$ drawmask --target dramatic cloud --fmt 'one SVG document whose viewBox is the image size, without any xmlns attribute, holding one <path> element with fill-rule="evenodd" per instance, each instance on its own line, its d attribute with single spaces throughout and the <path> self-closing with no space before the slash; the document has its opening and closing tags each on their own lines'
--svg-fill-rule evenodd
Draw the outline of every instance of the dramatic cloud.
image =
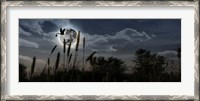
<svg viewBox="0 0 200 101">
<path fill-rule="evenodd" d="M 116 49 L 111 46 L 105 51 L 110 52 L 114 52 L 118 50 Z"/>
<path fill-rule="evenodd" d="M 26 61 L 30 61 L 29 62 L 33 60 L 31 58 L 27 56 L 19 55 L 19 59 Z"/>
<path fill-rule="evenodd" d="M 27 56 L 28 57 L 19 57 L 29 60 L 31 63 L 33 55 L 39 58 L 44 59 L 48 56 L 50 51 L 54 46 L 54 45 L 58 45 L 58 48 L 55 50 L 58 52 L 62 51 L 62 44 L 59 39 L 61 37 L 55 37 L 56 33 L 58 33 L 60 28 L 71 28 L 81 32 L 80 49 L 81 50 L 83 42 L 82 40 L 84 36 L 86 39 L 86 48 L 85 52 L 86 52 L 85 56 L 88 56 L 93 51 L 97 51 L 97 55 L 101 56 L 105 56 L 107 57 L 112 56 L 117 57 L 125 61 L 129 61 L 134 55 L 136 50 L 141 48 L 149 50 L 153 53 L 157 53 L 164 56 L 168 56 L 175 57 L 176 55 L 176 49 L 181 46 L 181 19 L 19 19 L 19 44 L 20 48 L 19 53 Z M 75 48 L 75 43 L 71 47 L 73 51 L 74 46 Z"/>
<path fill-rule="evenodd" d="M 31 36 L 31 33 L 24 31 L 20 26 L 19 29 L 19 34 L 27 36 Z"/>
<path fill-rule="evenodd" d="M 43 31 L 40 25 L 38 24 L 44 21 L 42 20 L 33 19 L 25 20 L 27 19 L 22 19 L 20 20 L 19 21 L 19 26 L 25 31 L 31 33 L 35 36 L 41 36 L 43 33 Z"/>
<path fill-rule="evenodd" d="M 107 35 L 108 38 L 109 36 L 109 38 L 114 40 L 117 39 L 121 39 L 131 42 L 137 41 L 141 41 L 141 42 L 150 40 L 151 38 L 147 33 L 143 32 L 141 32 L 141 33 L 134 29 L 130 28 L 125 28 L 127 29 L 123 29 L 123 30 L 118 32 L 113 36 Z"/>
<path fill-rule="evenodd" d="M 158 52 L 157 54 L 163 56 L 172 58 L 170 57 L 176 57 L 177 56 L 177 52 L 175 51 L 165 50 L 167 51 Z"/>
<path fill-rule="evenodd" d="M 55 24 L 50 21 L 45 21 L 43 22 L 39 22 L 39 24 L 41 27 L 43 31 L 43 32 L 47 33 L 57 31 L 59 29 Z"/>
<path fill-rule="evenodd" d="M 59 33 L 60 28 L 72 28 L 78 31 L 79 30 L 81 29 L 71 24 L 70 20 L 60 19 L 20 19 L 19 22 L 19 28 L 20 38 L 21 36 L 25 39 L 32 40 L 45 41 L 43 40 L 50 42 L 49 44 L 59 44 L 57 40 L 56 42 L 55 36 L 58 32 Z M 32 37 L 27 37 L 30 36 Z"/>
<path fill-rule="evenodd" d="M 114 46 L 109 45 L 105 45 L 104 47 L 97 49 L 99 47 L 91 49 L 92 51 L 103 52 L 116 52 L 118 50 L 113 47 Z"/>
<path fill-rule="evenodd" d="M 56 25 L 56 26 L 61 27 L 75 27 L 71 24 L 70 20 L 66 19 L 51 19 L 53 20 L 48 20 L 50 21 Z"/>
<path fill-rule="evenodd" d="M 39 45 L 37 43 L 33 42 L 20 38 L 19 39 L 19 46 L 27 47 L 38 48 L 39 48 Z"/>
<path fill-rule="evenodd" d="M 112 52 L 116 52 L 117 50 L 117 48 L 122 48 L 129 43 L 133 43 L 136 42 L 140 43 L 153 39 L 151 38 L 155 38 L 156 36 L 152 34 L 151 36 L 149 35 L 145 32 L 139 32 L 136 30 L 131 28 L 127 28 L 122 30 L 118 32 L 117 32 L 113 35 L 106 34 L 102 35 L 96 35 L 98 34 L 91 35 L 87 33 L 84 33 L 85 38 L 86 36 L 87 46 L 93 49 L 94 50 L 99 51 Z"/>
</svg>

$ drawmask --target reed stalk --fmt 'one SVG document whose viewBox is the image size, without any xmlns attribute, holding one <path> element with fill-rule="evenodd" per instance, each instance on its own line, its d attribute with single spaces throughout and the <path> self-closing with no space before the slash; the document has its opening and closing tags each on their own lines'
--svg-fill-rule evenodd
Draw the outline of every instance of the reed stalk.
<svg viewBox="0 0 200 101">
<path fill-rule="evenodd" d="M 95 50 L 92 54 L 90 54 L 86 60 L 84 68 L 86 65 L 88 60 L 89 61 L 90 61 L 91 66 L 93 61 L 93 57 L 96 53 L 96 52 Z M 95 57 L 95 59 L 96 59 L 96 58 Z M 93 68 L 92 67 L 92 69 L 93 69 Z"/>
<path fill-rule="evenodd" d="M 72 52 L 69 57 L 68 63 L 70 64 L 70 63 L 72 56 Z"/>
<path fill-rule="evenodd" d="M 36 57 L 33 57 L 33 59 L 31 67 L 31 79 L 32 79 L 35 67 L 36 59 Z"/>
<path fill-rule="evenodd" d="M 51 51 L 50 55 L 49 56 L 45 66 L 42 72 L 44 73 L 48 64 L 48 61 L 50 64 L 50 60 L 51 56 L 55 50 L 57 46 L 56 44 Z"/>
<path fill-rule="evenodd" d="M 65 58 L 66 46 L 66 42 L 64 38 L 63 43 L 63 53 L 64 57 L 63 61 L 64 67 L 65 69 Z"/>
<path fill-rule="evenodd" d="M 83 39 L 83 66 L 82 70 L 84 70 L 85 66 L 84 68 L 85 64 L 85 59 L 84 61 L 85 53 L 85 36 Z"/>
<path fill-rule="evenodd" d="M 57 72 L 58 67 L 59 68 L 60 56 L 60 52 L 57 53 L 57 58 L 55 64 L 55 69 Z"/>
<path fill-rule="evenodd" d="M 48 67 L 50 64 L 50 59 L 48 57 Z"/>
<path fill-rule="evenodd" d="M 80 32 L 79 30 L 77 35 L 76 42 L 77 40 L 75 50 L 74 60 L 72 68 L 71 81 L 73 81 L 74 77 L 73 79 L 74 71 L 75 67 L 78 55 L 78 51 L 80 38 Z"/>
<path fill-rule="evenodd" d="M 96 53 L 96 51 L 95 51 L 91 54 L 90 54 L 86 60 L 86 64 L 87 62 L 87 61 L 91 60 Z"/>
<path fill-rule="evenodd" d="M 70 55 L 71 45 L 71 41 L 70 41 L 67 51 L 67 66 L 69 69 L 69 61 Z"/>
<path fill-rule="evenodd" d="M 77 62 L 78 52 L 79 45 L 80 37 L 80 31 L 78 31 L 77 40 L 76 46 L 75 49 L 75 54 L 74 58 L 73 69 L 75 68 L 76 60 Z"/>
</svg>

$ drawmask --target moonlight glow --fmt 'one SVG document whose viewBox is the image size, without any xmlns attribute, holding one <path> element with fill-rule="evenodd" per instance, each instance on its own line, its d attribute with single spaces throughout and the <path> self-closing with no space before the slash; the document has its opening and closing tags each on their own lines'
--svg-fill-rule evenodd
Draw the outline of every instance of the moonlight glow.
<svg viewBox="0 0 200 101">
<path fill-rule="evenodd" d="M 67 45 L 69 45 L 70 41 L 73 45 L 76 41 L 77 32 L 73 29 L 65 29 L 64 34 L 65 35 L 60 34 L 58 38 L 60 43 L 63 44 L 64 42 L 64 38 L 65 40 Z"/>
<path fill-rule="evenodd" d="M 18 29 L 19 41 L 19 59 L 18 70 L 19 82 L 181 82 L 182 67 L 181 66 L 182 61 L 181 54 L 181 19 L 176 18 L 172 19 L 171 18 L 159 19 L 139 19 L 141 18 L 133 19 L 119 18 L 99 19 L 92 18 L 82 19 L 35 19 L 29 18 L 27 19 L 19 19 Z"/>
</svg>

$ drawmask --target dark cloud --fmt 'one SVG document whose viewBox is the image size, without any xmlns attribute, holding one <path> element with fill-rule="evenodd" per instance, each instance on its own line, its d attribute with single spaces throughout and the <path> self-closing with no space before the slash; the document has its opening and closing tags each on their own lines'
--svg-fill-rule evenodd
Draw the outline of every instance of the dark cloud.
<svg viewBox="0 0 200 101">
<path fill-rule="evenodd" d="M 31 34 L 31 38 L 43 38 L 44 37 L 44 33 L 39 24 L 40 20 L 41 21 L 43 20 L 35 19 L 19 19 L 19 33 L 23 33 L 21 32 L 23 31 L 27 32 Z M 20 34 L 20 37 L 23 37 L 24 39 L 24 35 Z M 25 37 L 25 38 L 29 38 L 30 37 Z"/>
<path fill-rule="evenodd" d="M 70 19 L 70 22 L 75 25 L 81 26 L 84 31 L 90 34 L 112 34 L 119 31 L 124 29 L 126 28 L 130 28 L 137 29 L 137 31 L 142 32 L 140 31 L 144 31 L 147 33 L 167 34 L 168 33 L 172 34 L 175 33 L 175 35 L 177 31 L 181 31 L 180 30 L 181 19 Z M 164 32 L 166 33 L 163 33 Z"/>
<path fill-rule="evenodd" d="M 20 38 L 19 39 L 19 46 L 25 47 L 38 48 L 39 48 L 39 45 L 37 43 L 33 42 Z"/>
<path fill-rule="evenodd" d="M 155 53 L 174 53 L 181 45 L 181 19 L 19 19 L 19 31 L 20 45 L 19 54 L 24 56 L 31 57 L 36 56 L 41 59 L 46 59 L 54 45 L 61 45 L 55 52 L 62 51 L 62 45 L 58 41 L 59 37 L 55 37 L 55 33 L 58 33 L 60 27 L 65 28 L 71 28 L 81 31 L 81 40 L 84 36 L 86 39 L 86 56 L 90 54 L 93 51 L 98 51 L 97 54 L 101 56 L 114 56 L 125 59 L 133 57 L 135 51 L 141 48 L 149 50 Z"/>
<path fill-rule="evenodd" d="M 90 34 L 114 34 L 114 33 L 124 29 L 124 28 L 133 27 L 131 24 L 132 23 L 136 23 L 131 21 L 132 20 L 124 19 L 116 19 L 118 20 L 112 19 L 97 19 L 99 20 L 95 19 L 71 19 L 70 21 L 71 23 L 76 25 L 81 26 L 82 29 L 86 32 Z"/>
<path fill-rule="evenodd" d="M 32 34 L 30 32 L 24 31 L 20 26 L 19 29 L 19 34 L 22 35 L 27 36 L 31 36 Z"/>
<path fill-rule="evenodd" d="M 29 33 L 30 33 L 35 36 L 38 35 L 40 35 L 40 33 L 34 31 L 34 30 L 27 26 L 26 25 L 20 24 L 19 27 L 20 25 L 20 29 L 21 29 Z"/>
<path fill-rule="evenodd" d="M 41 27 L 43 31 L 43 32 L 47 33 L 57 31 L 59 29 L 55 24 L 50 21 L 43 21 L 45 22 L 40 22 L 39 24 Z"/>
<path fill-rule="evenodd" d="M 113 35 L 106 34 L 104 35 L 92 35 L 85 33 L 86 41 L 88 42 L 87 46 L 93 50 L 100 52 L 109 52 L 116 53 L 114 52 L 121 53 L 126 52 L 125 48 L 128 47 L 129 47 L 129 52 L 132 46 L 133 48 L 138 47 L 138 43 L 142 43 L 151 40 L 157 36 L 152 37 L 151 35 L 144 32 L 138 32 L 137 30 L 129 28 L 126 28 L 122 30 L 118 32 L 117 32 Z"/>
</svg>

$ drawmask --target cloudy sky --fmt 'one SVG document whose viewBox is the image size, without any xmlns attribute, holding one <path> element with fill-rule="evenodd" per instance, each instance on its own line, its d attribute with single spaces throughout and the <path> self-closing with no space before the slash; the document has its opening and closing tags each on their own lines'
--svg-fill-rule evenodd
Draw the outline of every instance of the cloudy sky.
<svg viewBox="0 0 200 101">
<path fill-rule="evenodd" d="M 177 48 L 181 47 L 181 19 L 19 19 L 19 62 L 24 64 L 28 67 L 32 66 L 31 65 L 32 57 L 36 56 L 37 60 L 38 66 L 43 67 L 54 45 L 59 45 L 52 56 L 51 60 L 54 63 L 57 51 L 62 53 L 62 44 L 59 37 L 55 37 L 56 33 L 59 33 L 59 28 L 71 28 L 81 32 L 81 41 L 84 36 L 86 39 L 86 57 L 93 51 L 97 51 L 97 56 L 101 56 L 108 57 L 112 56 L 117 57 L 130 64 L 131 59 L 134 59 L 134 55 L 135 51 L 141 48 L 149 50 L 154 53 L 161 55 L 168 56 L 176 56 L 176 52 Z M 80 45 L 80 51 L 82 51 L 81 47 L 82 43 Z M 80 52 L 80 57 L 82 57 L 82 52 Z"/>
</svg>

